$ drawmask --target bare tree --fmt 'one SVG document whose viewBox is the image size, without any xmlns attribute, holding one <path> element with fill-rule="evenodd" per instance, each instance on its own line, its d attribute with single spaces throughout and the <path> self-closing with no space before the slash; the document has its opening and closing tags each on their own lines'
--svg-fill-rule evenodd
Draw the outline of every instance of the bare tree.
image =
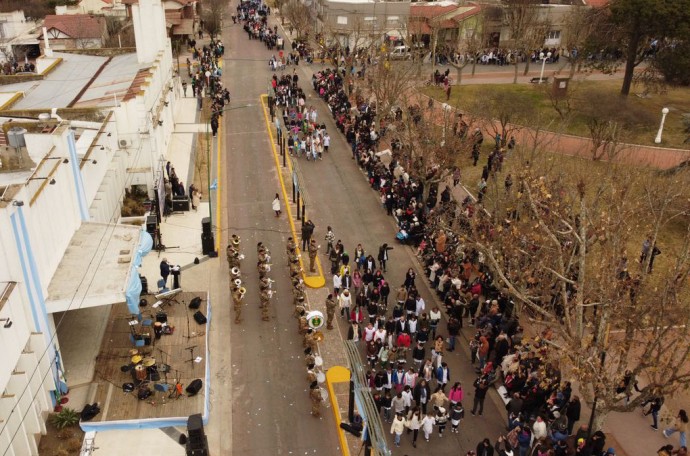
<svg viewBox="0 0 690 456">
<path fill-rule="evenodd" d="M 531 0 L 504 0 L 504 22 L 509 31 L 515 55 L 514 70 L 514 83 L 517 83 L 518 75 L 518 52 L 526 54 L 530 44 L 534 42 L 534 29 L 542 29 L 539 25 L 539 5 L 537 5 Z"/>
<path fill-rule="evenodd" d="M 564 31 L 562 45 L 566 50 L 566 58 L 569 65 L 569 74 L 572 79 L 578 68 L 583 62 L 587 55 L 584 49 L 588 41 L 597 28 L 601 26 L 604 19 L 604 13 L 599 9 L 593 9 L 585 7 L 572 7 L 567 14 L 564 21 Z"/>
<path fill-rule="evenodd" d="M 203 27 L 212 39 L 221 34 L 223 15 L 226 9 L 227 2 L 223 0 L 205 0 L 202 4 L 202 10 L 201 17 L 203 21 Z"/>
<path fill-rule="evenodd" d="M 595 160 L 606 159 L 611 160 L 620 152 L 620 144 L 627 134 L 636 128 L 652 126 L 654 120 L 649 113 L 633 104 L 628 103 L 626 99 L 602 90 L 587 90 L 580 94 L 576 102 L 578 114 L 583 120 L 592 141 L 591 159 Z"/>
<path fill-rule="evenodd" d="M 527 94 L 521 92 L 503 91 L 489 91 L 481 97 L 475 98 L 469 109 L 477 118 L 485 130 L 491 133 L 492 137 L 501 135 L 501 145 L 505 146 L 510 137 L 519 129 L 521 125 L 534 124 L 534 120 L 537 110 L 534 105 L 533 98 Z"/>
<path fill-rule="evenodd" d="M 299 0 L 289 0 L 283 4 L 281 11 L 281 15 L 288 19 L 297 34 L 297 38 L 300 39 L 305 35 L 309 35 L 309 31 L 311 30 L 313 22 L 312 13 L 310 8 Z"/>
</svg>

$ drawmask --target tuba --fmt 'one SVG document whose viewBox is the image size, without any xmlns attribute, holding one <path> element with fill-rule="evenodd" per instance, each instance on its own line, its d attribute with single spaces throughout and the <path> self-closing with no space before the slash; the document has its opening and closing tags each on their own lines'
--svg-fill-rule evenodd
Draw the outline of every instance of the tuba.
<svg viewBox="0 0 690 456">
<path fill-rule="evenodd" d="M 240 242 L 240 238 L 238 235 L 234 234 L 231 237 L 231 242 L 235 247 L 239 247 Z"/>
</svg>

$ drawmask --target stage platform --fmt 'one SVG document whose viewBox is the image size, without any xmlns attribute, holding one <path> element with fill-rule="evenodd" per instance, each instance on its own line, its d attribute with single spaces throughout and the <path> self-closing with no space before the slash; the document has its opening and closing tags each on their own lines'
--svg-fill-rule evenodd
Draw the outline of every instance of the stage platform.
<svg viewBox="0 0 690 456">
<path fill-rule="evenodd" d="M 184 426 L 189 415 L 198 413 L 208 419 L 209 364 L 207 342 L 211 308 L 207 292 L 182 292 L 170 299 L 156 299 L 153 295 L 143 296 L 148 304 L 141 308 L 141 319 L 132 319 L 125 303 L 113 305 L 96 363 L 93 384 L 96 388 L 93 402 L 98 402 L 101 412 L 90 421 L 80 423 L 83 430 L 104 431 L 110 429 L 134 429 Z M 187 394 L 186 387 L 196 379 L 202 380 L 202 387 L 196 395 Z M 195 322 L 194 315 L 199 310 L 209 319 L 204 325 Z M 138 399 L 139 390 L 148 388 L 153 394 L 145 399 Z M 163 334 L 156 339 L 154 327 L 157 320 L 163 326 Z M 171 394 L 175 389 L 176 381 L 182 384 L 182 395 L 177 398 Z M 201 298 L 200 308 L 190 310 L 189 303 L 196 297 Z M 136 375 L 136 365 L 152 364 L 152 357 L 155 361 L 154 367 L 147 369 L 139 368 L 139 379 Z M 136 349 L 143 360 L 133 359 L 130 351 Z M 135 385 L 132 392 L 126 392 L 123 388 L 128 383 Z M 172 328 L 172 334 L 166 334 L 166 324 Z M 167 323 L 163 324 L 162 312 L 167 316 Z M 163 385 L 167 385 L 168 392 L 162 392 Z"/>
</svg>

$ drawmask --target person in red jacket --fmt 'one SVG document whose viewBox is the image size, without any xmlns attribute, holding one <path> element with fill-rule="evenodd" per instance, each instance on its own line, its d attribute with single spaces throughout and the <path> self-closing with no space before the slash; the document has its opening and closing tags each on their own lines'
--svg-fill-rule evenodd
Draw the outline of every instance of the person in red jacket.
<svg viewBox="0 0 690 456">
<path fill-rule="evenodd" d="M 400 332 L 397 338 L 397 342 L 398 350 L 400 354 L 399 356 L 403 359 L 406 355 L 406 353 L 409 348 L 411 344 L 411 338 L 409 334 L 405 332 Z"/>
</svg>

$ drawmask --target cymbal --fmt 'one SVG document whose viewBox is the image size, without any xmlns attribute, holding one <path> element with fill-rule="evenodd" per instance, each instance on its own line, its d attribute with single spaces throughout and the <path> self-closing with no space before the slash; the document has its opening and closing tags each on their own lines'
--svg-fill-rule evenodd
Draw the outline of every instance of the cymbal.
<svg viewBox="0 0 690 456">
<path fill-rule="evenodd" d="M 141 362 L 143 358 L 142 356 L 137 354 L 137 355 L 132 356 L 131 360 L 133 364 L 137 364 Z"/>
<path fill-rule="evenodd" d="M 147 358 L 143 358 L 142 364 L 146 367 L 150 367 L 154 365 L 155 365 L 155 358 L 149 357 L 145 357 Z"/>
</svg>

